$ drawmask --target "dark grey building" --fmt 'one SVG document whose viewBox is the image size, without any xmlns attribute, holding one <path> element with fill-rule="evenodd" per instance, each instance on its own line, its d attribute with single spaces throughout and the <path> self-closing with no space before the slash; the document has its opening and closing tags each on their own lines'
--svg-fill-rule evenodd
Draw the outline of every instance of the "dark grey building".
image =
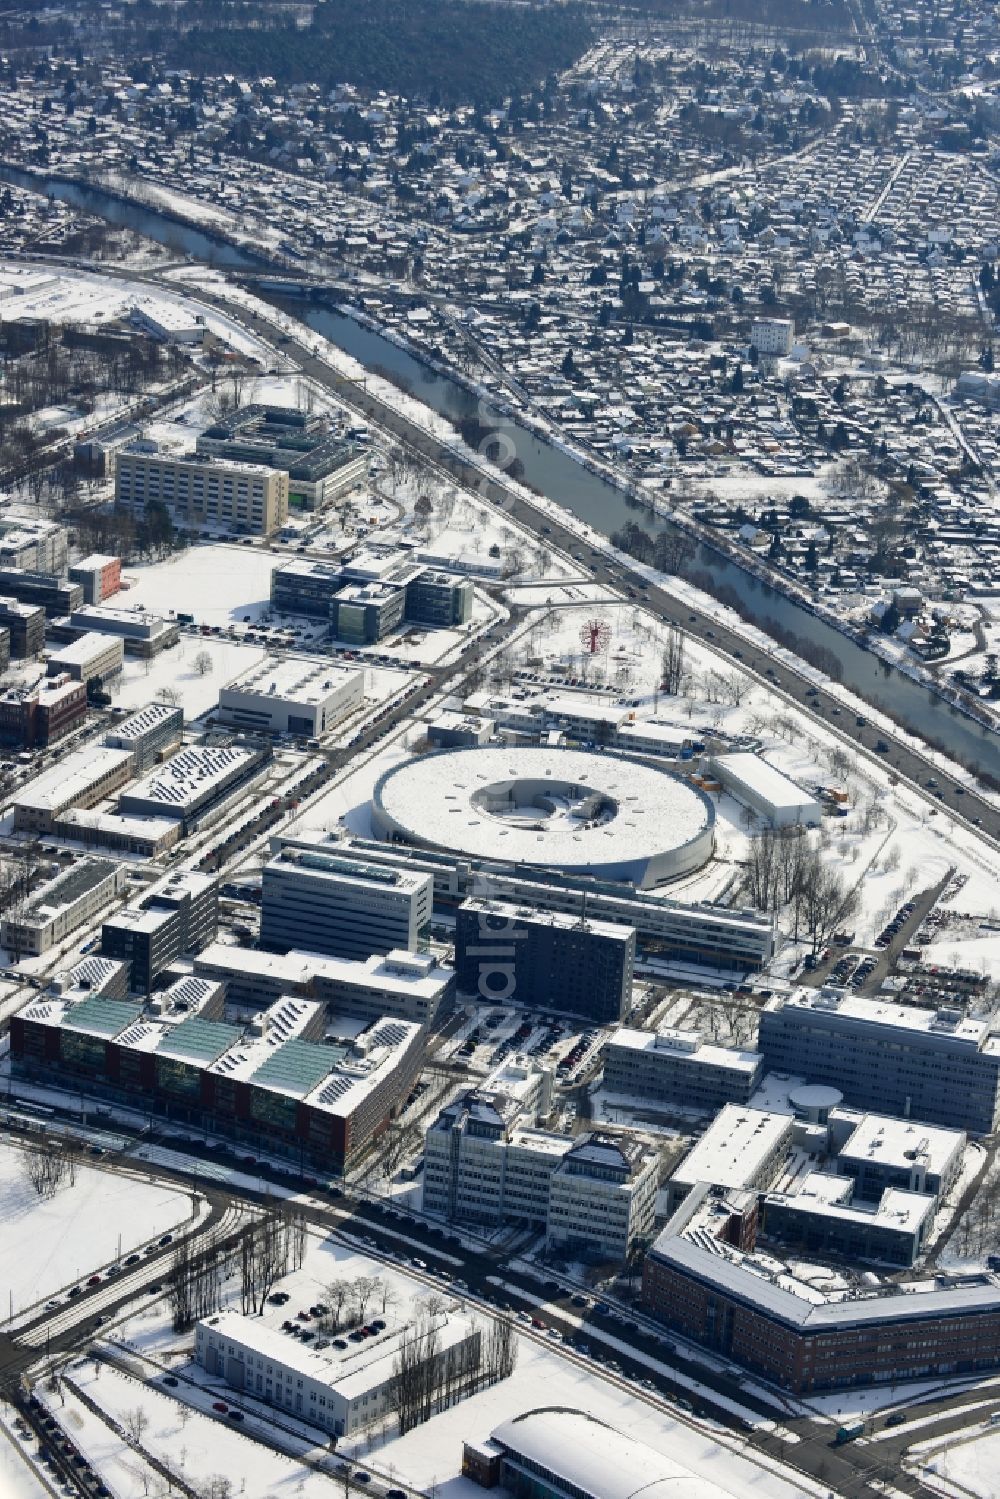
<svg viewBox="0 0 1000 1499">
<path fill-rule="evenodd" d="M 116 914 L 103 924 L 101 950 L 104 956 L 128 963 L 130 971 L 130 990 L 148 994 L 162 972 L 183 953 L 200 950 L 215 938 L 218 928 L 218 884 L 212 877 L 189 871 L 173 875 L 142 897 L 138 903 Z"/>
<path fill-rule="evenodd" d="M 635 928 L 471 897 L 457 910 L 455 962 L 459 990 L 486 1000 L 573 1014 L 602 1025 L 623 1019 L 631 999 L 636 936 Z"/>
<path fill-rule="evenodd" d="M 787 998 L 775 997 L 761 1014 L 758 1045 L 768 1070 L 804 1075 L 811 1082 L 827 1083 L 841 1090 L 847 1105 L 984 1134 L 991 1133 L 1000 1121 L 1000 1039 L 990 1035 L 988 1022 L 968 1019 L 962 1011 L 944 1008 L 934 1011 L 859 996 L 829 987 L 819 990 L 802 989 Z"/>
<path fill-rule="evenodd" d="M 467 623 L 471 619 L 474 596 L 474 589 L 471 580 L 444 572 L 427 569 L 417 574 L 406 584 L 405 616 L 408 621 L 437 628 L 448 628 Z"/>
<path fill-rule="evenodd" d="M 358 583 L 349 582 L 332 599 L 330 605 L 331 634 L 337 639 L 353 644 L 374 644 L 384 639 L 404 623 L 407 591 L 402 585 L 387 581 L 369 581 Z"/>
<path fill-rule="evenodd" d="M 26 571 L 10 568 L 0 568 L 0 594 L 9 595 L 22 602 L 42 608 L 48 617 L 54 617 L 71 614 L 83 605 L 83 589 L 81 584 L 64 581 L 59 575 Z"/>
<path fill-rule="evenodd" d="M 45 641 L 45 612 L 42 607 L 22 602 L 12 597 L 0 597 L 0 624 L 9 634 L 9 658 L 28 659 L 37 657 L 43 649 Z"/>
</svg>

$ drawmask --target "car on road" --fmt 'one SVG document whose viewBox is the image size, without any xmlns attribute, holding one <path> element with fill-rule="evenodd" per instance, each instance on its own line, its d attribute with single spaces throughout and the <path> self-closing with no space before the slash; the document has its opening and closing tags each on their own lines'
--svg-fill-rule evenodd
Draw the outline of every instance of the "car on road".
<svg viewBox="0 0 1000 1499">
<path fill-rule="evenodd" d="M 170 1374 L 163 1374 L 161 1383 L 169 1387 L 175 1387 L 178 1385 L 178 1381 L 176 1377 Z"/>
<path fill-rule="evenodd" d="M 220 1413 L 226 1414 L 229 1408 L 228 1408 L 227 1404 L 221 1401 L 215 1401 L 212 1405 L 212 1409 Z"/>
<path fill-rule="evenodd" d="M 903 1411 L 897 1411 L 891 1413 L 887 1418 L 885 1424 L 888 1427 L 893 1427 L 901 1425 L 905 1423 L 907 1419 L 907 1413 Z"/>
</svg>

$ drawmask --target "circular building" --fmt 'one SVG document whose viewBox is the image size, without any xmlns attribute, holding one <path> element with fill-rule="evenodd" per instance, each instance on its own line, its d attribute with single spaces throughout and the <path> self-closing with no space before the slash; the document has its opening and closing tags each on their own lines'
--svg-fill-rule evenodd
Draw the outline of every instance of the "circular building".
<svg viewBox="0 0 1000 1499">
<path fill-rule="evenodd" d="M 557 869 L 571 876 L 589 875 L 648 888 L 699 869 L 711 858 L 714 844 L 714 805 L 707 795 L 669 771 L 624 755 L 567 748 L 486 746 L 442 751 L 410 760 L 386 771 L 376 783 L 372 800 L 372 822 L 375 835 L 474 859 Z"/>
</svg>

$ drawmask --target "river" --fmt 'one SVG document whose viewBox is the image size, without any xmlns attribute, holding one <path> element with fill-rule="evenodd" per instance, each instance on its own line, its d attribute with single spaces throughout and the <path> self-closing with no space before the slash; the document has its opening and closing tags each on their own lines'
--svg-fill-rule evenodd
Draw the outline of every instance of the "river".
<svg viewBox="0 0 1000 1499">
<path fill-rule="evenodd" d="M 396 377 L 417 399 L 453 421 L 474 413 L 487 425 L 494 424 L 513 440 L 526 482 L 606 536 L 612 534 L 631 518 L 651 529 L 669 525 L 631 507 L 620 490 L 576 461 L 570 454 L 512 422 L 509 416 L 480 403 L 463 385 L 436 372 L 383 335 L 334 310 L 305 304 L 295 310 L 298 317 L 371 371 L 378 369 Z M 769 623 L 801 640 L 831 650 L 842 665 L 842 682 L 873 706 L 883 708 L 898 721 L 963 762 L 1000 776 L 1000 739 L 926 687 L 886 663 L 785 594 L 759 580 L 711 548 L 699 546 L 696 566 L 710 572 L 723 592 L 734 589 L 755 621 L 767 631 Z M 40 178 L 4 164 L 0 175 L 31 190 L 41 191 L 182 253 L 225 269 L 261 270 L 262 258 L 144 205 L 125 202 L 104 190 L 56 178 Z"/>
</svg>

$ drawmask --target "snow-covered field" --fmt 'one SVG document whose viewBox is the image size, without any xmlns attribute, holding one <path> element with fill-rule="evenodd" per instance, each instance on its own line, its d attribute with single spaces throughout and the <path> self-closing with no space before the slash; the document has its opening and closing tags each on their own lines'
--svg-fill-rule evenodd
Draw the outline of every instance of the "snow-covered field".
<svg viewBox="0 0 1000 1499">
<path fill-rule="evenodd" d="M 114 601 L 119 607 L 132 608 L 140 604 L 152 614 L 168 615 L 170 611 L 192 613 L 198 623 L 225 625 L 241 621 L 246 614 L 255 619 L 270 607 L 270 574 L 281 559 L 270 551 L 236 545 L 215 544 L 193 546 L 161 562 L 144 566 L 130 566 L 124 575 L 129 588 Z"/>
<path fill-rule="evenodd" d="M 910 1463 L 917 1458 L 932 1490 L 953 1499 L 997 1499 L 1000 1494 L 1000 1430 L 987 1430 L 969 1438 L 961 1436 L 944 1448 L 935 1440 L 922 1445 L 908 1455 Z"/>
<path fill-rule="evenodd" d="M 18 1148 L 5 1144 L 0 1151 L 0 1317 L 7 1318 L 12 1308 L 15 1316 L 25 1307 L 50 1296 L 116 1259 L 120 1250 L 123 1255 L 184 1222 L 192 1212 L 189 1198 L 177 1188 L 149 1184 L 89 1166 L 77 1167 L 75 1184 L 62 1186 L 52 1199 L 39 1197 L 24 1174 Z"/>
<path fill-rule="evenodd" d="M 111 687 L 114 705 L 132 710 L 161 697 L 164 689 L 176 693 L 187 722 L 192 722 L 217 704 L 219 689 L 264 659 L 264 650 L 217 637 L 202 637 L 182 633 L 179 645 L 162 652 L 150 661 L 127 657 L 123 674 Z M 211 662 L 210 668 L 203 671 L 195 661 L 206 652 Z"/>
</svg>

